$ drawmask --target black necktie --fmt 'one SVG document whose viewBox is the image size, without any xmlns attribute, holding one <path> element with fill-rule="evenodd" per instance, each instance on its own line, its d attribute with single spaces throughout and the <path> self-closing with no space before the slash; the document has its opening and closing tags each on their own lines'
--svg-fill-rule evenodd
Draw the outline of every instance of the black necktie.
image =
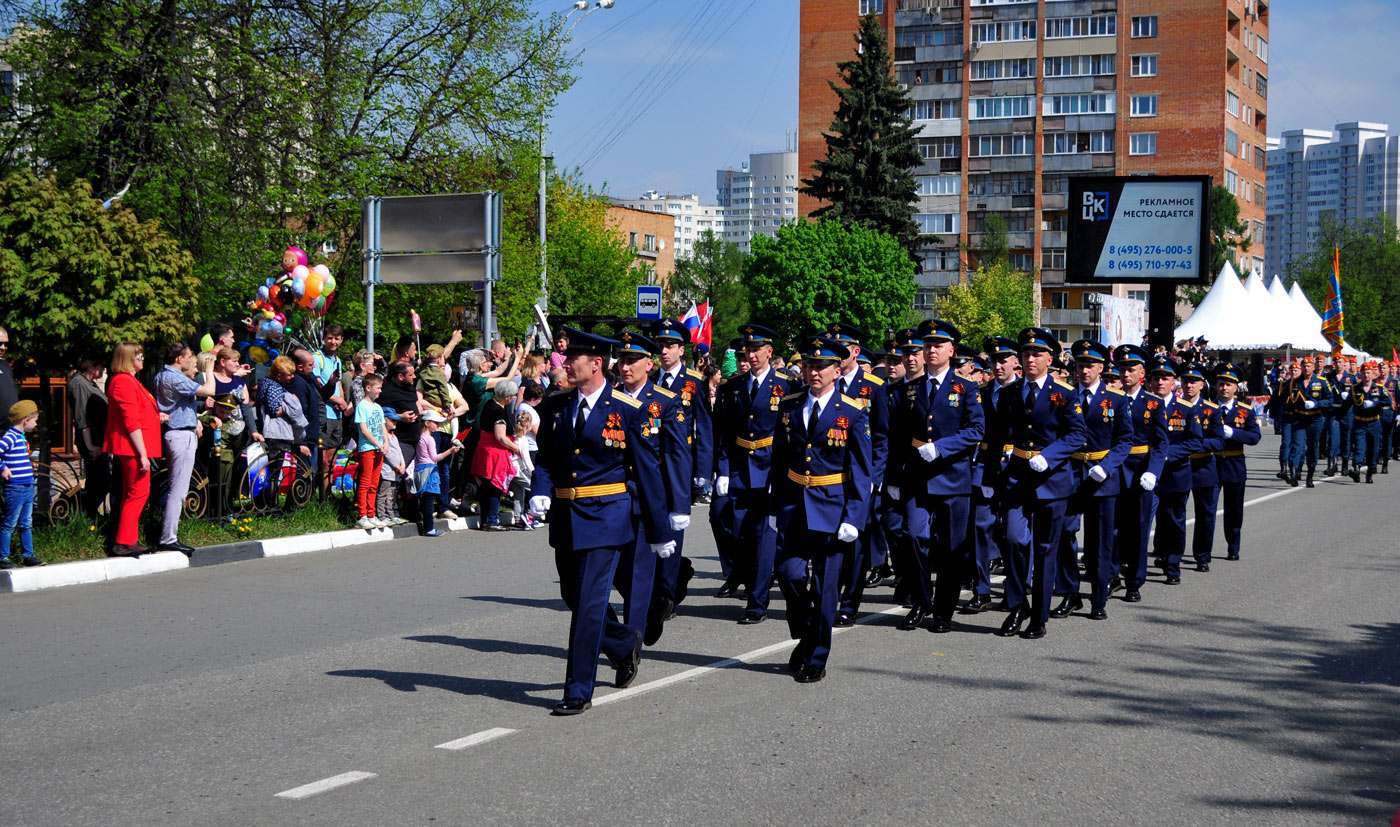
<svg viewBox="0 0 1400 827">
<path fill-rule="evenodd" d="M 818 424 L 820 413 L 820 405 L 814 400 L 812 406 L 807 426 L 808 436 L 809 442 L 813 440 L 818 429 Z"/>
<path fill-rule="evenodd" d="M 1026 397 L 1026 410 L 1027 414 L 1032 413 L 1035 407 L 1039 388 L 1035 382 L 1028 382 L 1028 391 Z"/>
<path fill-rule="evenodd" d="M 748 384 L 748 390 L 746 402 L 751 405 L 756 397 L 758 390 L 758 382 L 756 378 L 753 378 Z"/>
<path fill-rule="evenodd" d="M 933 401 L 939 389 L 939 383 L 936 377 L 930 375 L 928 382 L 928 392 L 926 400 L 926 408 L 933 409 Z"/>
<path fill-rule="evenodd" d="M 587 419 L 588 411 L 586 400 L 580 397 L 577 415 L 574 427 L 574 435 L 576 440 L 582 437 Z"/>
<path fill-rule="evenodd" d="M 844 375 L 840 380 L 838 390 L 839 393 L 843 395 L 847 394 L 849 389 L 849 383 Z"/>
</svg>

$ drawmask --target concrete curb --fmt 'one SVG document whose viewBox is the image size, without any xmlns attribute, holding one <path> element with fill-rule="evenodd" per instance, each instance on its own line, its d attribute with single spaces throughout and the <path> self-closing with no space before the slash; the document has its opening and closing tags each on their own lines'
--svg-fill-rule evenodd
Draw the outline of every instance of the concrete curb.
<svg viewBox="0 0 1400 827">
<path fill-rule="evenodd" d="M 36 568 L 0 571 L 0 594 L 31 592 L 68 586 L 99 583 L 123 578 L 191 568 L 381 543 L 418 536 L 417 525 L 409 523 L 391 528 L 367 530 L 351 529 L 296 536 L 218 545 L 198 548 L 189 557 L 179 552 L 148 553 L 138 558 L 109 558 L 57 564 Z M 477 527 L 477 518 L 472 516 L 450 520 L 437 520 L 437 528 L 446 531 L 462 531 Z"/>
</svg>

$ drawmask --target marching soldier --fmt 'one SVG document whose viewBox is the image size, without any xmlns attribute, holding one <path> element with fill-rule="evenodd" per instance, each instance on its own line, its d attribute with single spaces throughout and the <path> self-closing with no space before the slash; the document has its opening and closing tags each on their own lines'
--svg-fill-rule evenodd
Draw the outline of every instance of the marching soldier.
<svg viewBox="0 0 1400 827">
<path fill-rule="evenodd" d="M 689 330 L 674 319 L 666 319 L 657 325 L 655 339 L 660 348 L 660 369 L 655 384 L 674 395 L 678 401 L 691 461 L 692 493 L 702 490 L 712 480 L 714 448 L 707 390 L 703 374 L 684 365 L 685 346 L 689 341 Z M 695 568 L 683 555 L 684 533 L 683 529 L 675 532 L 677 547 L 676 554 L 658 562 L 656 586 L 653 592 L 653 608 L 649 615 L 645 644 L 652 645 L 659 639 L 663 622 L 675 615 L 675 608 L 684 601 Z"/>
<path fill-rule="evenodd" d="M 782 399 L 789 394 L 790 383 L 772 368 L 775 333 L 766 326 L 749 322 L 740 328 L 744 355 L 749 370 L 730 379 L 719 389 L 713 419 L 716 443 L 716 495 L 730 497 L 732 534 L 740 551 L 735 556 L 734 573 L 716 596 L 730 595 L 741 580 L 750 586 L 746 609 L 739 623 L 746 625 L 762 623 L 766 618 L 774 572 L 777 539 L 769 524 L 769 492 L 773 438 Z"/>
<path fill-rule="evenodd" d="M 894 417 L 892 441 L 899 453 L 893 479 L 899 480 L 891 496 L 903 502 L 906 525 L 914 543 L 916 570 L 910 574 L 913 604 L 910 613 L 898 627 L 904 631 L 919 628 L 926 617 L 931 617 L 930 630 L 936 633 L 950 632 L 952 616 L 957 607 L 970 537 L 968 523 L 972 485 L 972 457 L 984 434 L 984 419 L 976 383 L 955 375 L 951 365 L 960 333 L 951 323 L 932 319 L 923 338 L 925 373 L 919 381 L 906 383 Z M 931 594 L 930 574 L 936 578 Z"/>
<path fill-rule="evenodd" d="M 1327 454 L 1328 462 L 1324 476 L 1331 477 L 1337 475 L 1339 469 L 1342 474 L 1348 474 L 1351 455 L 1351 432 L 1354 413 L 1350 398 L 1351 387 L 1358 378 L 1350 369 L 1348 360 L 1340 358 L 1334 361 L 1326 379 L 1331 384 L 1335 402 L 1328 414 L 1329 422 L 1327 430 L 1328 447 Z"/>
<path fill-rule="evenodd" d="M 1185 551 L 1186 533 L 1186 504 L 1193 487 L 1193 457 L 1204 450 L 1205 433 L 1202 427 L 1202 420 L 1194 404 L 1186 404 L 1174 394 L 1178 370 L 1165 358 L 1153 367 L 1156 394 L 1166 401 L 1169 438 L 1169 446 L 1161 480 L 1156 489 L 1158 505 L 1153 553 L 1164 573 L 1168 585 L 1180 584 L 1180 563 Z"/>
<path fill-rule="evenodd" d="M 1272 392 L 1268 406 L 1268 412 L 1275 422 L 1277 431 L 1281 437 L 1279 451 L 1279 471 L 1276 477 L 1296 486 L 1296 481 L 1292 478 L 1293 419 L 1288 401 L 1292 394 L 1292 387 L 1301 374 L 1301 365 L 1296 359 L 1280 367 L 1278 380 Z"/>
<path fill-rule="evenodd" d="M 1305 456 L 1307 463 L 1306 487 L 1313 488 L 1321 436 L 1327 425 L 1326 414 L 1333 404 L 1333 392 L 1329 382 L 1314 372 L 1314 359 L 1310 355 L 1300 359 L 1300 375 L 1289 384 L 1285 407 L 1286 412 L 1292 421 L 1292 445 L 1290 459 L 1290 485 L 1296 487 L 1299 481 Z"/>
<path fill-rule="evenodd" d="M 1216 383 L 1220 432 L 1224 440 L 1224 446 L 1217 456 L 1217 469 L 1223 501 L 1224 519 L 1224 534 L 1227 545 L 1226 560 L 1240 560 L 1240 554 L 1245 488 L 1247 474 L 1244 446 L 1257 444 L 1261 438 L 1260 428 L 1254 413 L 1248 403 L 1239 401 L 1237 395 L 1242 379 L 1241 371 L 1232 364 L 1226 363 L 1216 371 Z"/>
<path fill-rule="evenodd" d="M 1366 465 L 1366 483 L 1372 483 L 1381 449 L 1381 413 L 1390 406 L 1390 400 L 1386 389 L 1379 381 L 1379 363 L 1372 361 L 1364 365 L 1362 378 L 1351 387 L 1349 393 L 1355 413 L 1354 424 L 1355 451 L 1350 476 L 1354 482 L 1359 482 L 1361 465 Z"/>
<path fill-rule="evenodd" d="M 1145 389 L 1148 355 L 1141 346 L 1121 345 L 1113 355 L 1122 375 L 1125 397 L 1129 404 L 1128 413 L 1133 426 L 1133 442 L 1123 466 L 1122 490 L 1117 503 L 1117 557 L 1125 587 L 1124 602 L 1139 602 L 1148 571 L 1149 544 L 1154 510 L 1154 491 L 1162 474 L 1167 455 L 1169 439 L 1167 413 L 1169 403 Z M 1159 372 L 1175 374 L 1170 362 L 1154 365 L 1154 381 Z"/>
<path fill-rule="evenodd" d="M 1061 348 L 1053 333 L 1042 328 L 1025 328 L 1017 338 L 1024 374 L 1022 380 L 1000 393 L 997 418 L 999 431 L 990 442 L 994 445 L 1011 444 L 1011 456 L 1002 475 L 1009 506 L 1006 519 L 1006 548 L 1009 559 L 1009 572 L 1005 587 L 1009 615 L 996 634 L 1007 637 L 1020 633 L 1026 640 L 1045 637 L 1054 577 L 1054 554 L 1061 534 L 1067 502 L 1075 487 L 1069 457 L 1083 448 L 1086 436 L 1082 408 L 1076 400 L 1074 389 L 1050 378 L 1050 364 Z"/>
<path fill-rule="evenodd" d="M 554 549 L 562 595 L 572 614 L 563 700 L 552 709 L 556 715 L 576 715 L 590 709 L 600 650 L 617 669 L 615 686 L 628 686 L 636 676 L 642 643 L 638 634 L 609 616 L 609 599 L 619 558 L 635 543 L 638 524 L 633 515 L 640 513 L 640 527 L 651 552 L 663 556 L 674 550 L 667 510 L 668 494 L 653 447 L 661 437 L 649 424 L 644 404 L 611 385 L 604 370 L 616 341 L 565 327 L 568 344 L 565 367 L 574 390 L 546 398 L 540 407 L 539 458 L 532 480 L 530 507 L 537 515 L 549 515 L 549 542 Z"/>
<path fill-rule="evenodd" d="M 840 363 L 836 386 L 836 392 L 854 399 L 867 410 L 872 446 L 872 476 L 877 486 L 884 481 L 888 453 L 889 427 L 888 398 L 884 388 L 885 382 L 860 364 L 865 332 L 850 324 L 836 323 L 829 326 L 826 335 L 842 344 L 850 355 Z M 875 546 L 872 526 L 858 526 L 861 530 L 861 538 L 855 544 L 841 576 L 841 598 L 835 620 L 836 627 L 846 627 L 852 625 L 861 603 L 871 564 L 882 565 L 884 560 L 872 561 Z M 870 509 L 872 524 L 880 496 L 878 492 L 871 498 L 877 505 Z"/>
<path fill-rule="evenodd" d="M 1381 383 L 1386 395 L 1386 401 L 1381 410 L 1382 438 L 1380 474 L 1388 474 L 1388 465 L 1396 447 L 1394 432 L 1397 402 L 1400 402 L 1400 371 L 1395 363 L 1383 364 L 1383 379 Z"/>
<path fill-rule="evenodd" d="M 843 559 L 853 553 L 852 546 L 861 533 L 859 527 L 867 524 L 873 480 L 873 462 L 867 405 L 837 392 L 838 364 L 850 358 L 844 343 L 822 335 L 807 340 L 802 351 L 808 389 L 782 399 L 772 456 L 774 514 L 768 524 L 781 538 L 779 584 L 785 598 L 790 634 L 799 641 L 788 663 L 797 683 L 811 683 L 823 679 L 831 645 Z"/>
<path fill-rule="evenodd" d="M 893 493 L 888 484 L 879 505 L 890 550 L 889 559 L 896 577 L 894 600 L 903 605 L 912 606 L 911 589 L 918 570 L 913 538 L 908 533 L 903 504 L 893 495 L 901 493 L 896 482 Z M 886 382 L 886 407 L 891 413 L 895 410 L 906 388 L 923 380 L 925 360 L 922 342 L 927 322 L 918 329 L 903 329 L 896 333 L 894 350 L 900 356 L 903 378 L 896 382 Z M 872 572 L 872 579 L 878 574 L 888 576 L 891 572 L 887 569 L 882 572 Z M 875 584 L 867 579 L 867 585 Z"/>
<path fill-rule="evenodd" d="M 1004 558 L 1001 549 L 1004 537 L 1005 507 L 994 489 L 1006 457 L 1006 446 L 991 442 L 1000 431 L 998 408 L 1001 393 L 1016 381 L 1019 364 L 1017 341 L 1004 337 L 987 337 L 983 343 L 992 377 L 978 392 L 984 415 L 984 438 L 975 451 L 973 465 L 973 551 L 974 567 L 972 596 L 963 609 L 966 613 L 977 614 L 991 607 L 991 578 L 995 565 Z"/>
<path fill-rule="evenodd" d="M 1077 487 L 1068 507 L 1080 516 L 1084 531 L 1084 550 L 1087 572 L 1091 578 L 1091 619 L 1105 619 L 1110 580 L 1114 573 L 1114 551 L 1117 499 L 1121 490 L 1122 477 L 1121 466 L 1128 456 L 1134 441 L 1130 404 L 1122 392 L 1108 388 L 1101 380 L 1103 368 L 1110 356 L 1107 346 L 1085 339 L 1075 342 L 1072 349 L 1077 364 L 1079 402 L 1084 412 L 1086 439 L 1084 447 L 1072 455 L 1071 463 Z M 1069 545 L 1061 542 L 1057 581 L 1065 596 L 1050 614 L 1054 617 L 1065 617 L 1082 608 L 1078 559 L 1062 554 Z"/>
<path fill-rule="evenodd" d="M 1192 479 L 1192 497 L 1195 521 L 1192 539 L 1192 551 L 1197 571 L 1208 572 L 1211 563 L 1220 490 L 1217 465 L 1217 453 L 1224 449 L 1218 405 L 1202 396 L 1207 381 L 1200 365 L 1188 365 L 1179 372 L 1183 388 L 1179 402 L 1190 409 L 1200 425 L 1202 433 L 1200 448 L 1191 455 Z"/>
</svg>

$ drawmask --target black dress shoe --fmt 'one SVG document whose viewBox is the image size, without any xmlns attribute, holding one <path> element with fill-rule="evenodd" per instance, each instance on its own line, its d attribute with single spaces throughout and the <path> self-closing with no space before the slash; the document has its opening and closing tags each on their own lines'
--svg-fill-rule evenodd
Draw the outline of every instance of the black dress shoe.
<svg viewBox="0 0 1400 827">
<path fill-rule="evenodd" d="M 799 683 L 814 683 L 822 680 L 825 676 L 825 669 L 808 665 L 801 667 L 794 677 L 795 681 Z"/>
<path fill-rule="evenodd" d="M 113 546 L 106 554 L 110 557 L 138 557 L 147 550 L 139 545 L 122 545 L 118 544 Z"/>
<path fill-rule="evenodd" d="M 1016 635 L 1020 632 L 1022 624 L 1027 620 L 1027 613 L 1019 609 L 1012 610 L 1002 625 L 994 634 L 1004 637 L 1011 637 Z"/>
<path fill-rule="evenodd" d="M 1043 623 L 1033 622 L 1020 636 L 1024 639 L 1031 640 L 1044 638 L 1046 635 L 1046 627 Z"/>
<path fill-rule="evenodd" d="M 1057 606 L 1052 609 L 1049 613 L 1051 617 L 1060 618 L 1068 617 L 1074 611 L 1082 610 L 1084 605 L 1081 596 L 1077 595 L 1066 595 Z"/>
<path fill-rule="evenodd" d="M 975 614 L 980 613 L 988 609 L 991 603 L 991 599 L 989 595 L 974 595 L 963 608 L 964 613 Z"/>
<path fill-rule="evenodd" d="M 675 616 L 675 604 L 666 598 L 658 605 L 652 606 L 644 632 L 643 643 L 647 646 L 651 646 L 658 642 L 664 631 L 664 622 Z"/>
<path fill-rule="evenodd" d="M 757 611 L 750 610 L 745 612 L 744 616 L 738 621 L 738 625 L 755 625 L 763 622 L 767 619 L 765 614 Z"/>
<path fill-rule="evenodd" d="M 1201 572 L 1210 572 L 1210 564 L 1206 562 L 1196 563 L 1196 571 Z"/>
<path fill-rule="evenodd" d="M 29 567 L 41 567 L 48 564 L 44 561 L 40 560 L 33 556 L 21 556 L 20 566 L 28 568 Z"/>
<path fill-rule="evenodd" d="M 162 552 L 169 551 L 178 551 L 190 556 L 195 549 L 191 546 L 177 541 L 172 543 L 161 543 L 155 549 Z"/>
<path fill-rule="evenodd" d="M 1105 620 L 1107 617 L 1106 609 L 1102 607 L 1094 607 L 1088 615 L 1091 620 Z"/>
<path fill-rule="evenodd" d="M 845 611 L 839 611 L 835 616 L 834 623 L 834 627 L 844 628 L 853 626 L 854 622 L 853 613 Z"/>
<path fill-rule="evenodd" d="M 1176 585 L 1181 583 L 1181 578 L 1177 575 L 1168 575 L 1165 580 L 1166 585 Z"/>
<path fill-rule="evenodd" d="M 736 580 L 726 580 L 716 592 L 714 597 L 721 598 L 728 598 L 736 596 L 738 590 L 739 584 Z"/>
<path fill-rule="evenodd" d="M 1123 601 L 1132 603 L 1141 602 L 1142 598 L 1140 590 L 1134 588 L 1130 588 L 1126 590 Z"/>
<path fill-rule="evenodd" d="M 1298 487 L 1299 483 L 1299 477 L 1296 475 L 1290 475 L 1287 480 L 1288 484 L 1292 487 Z"/>
<path fill-rule="evenodd" d="M 688 594 L 688 589 L 691 581 L 694 575 L 694 569 L 693 565 L 688 558 L 682 558 L 681 565 L 681 570 L 674 593 L 674 601 L 672 605 L 671 615 L 674 616 L 674 607 L 684 602 Z"/>
<path fill-rule="evenodd" d="M 1228 552 L 1226 559 L 1230 561 L 1236 561 L 1240 560 L 1240 556 L 1238 552 Z"/>
<path fill-rule="evenodd" d="M 1123 582 L 1120 576 L 1114 575 L 1111 579 L 1109 585 L 1109 592 L 1110 594 L 1123 588 Z"/>
<path fill-rule="evenodd" d="M 805 648 L 800 641 L 791 654 L 788 663 L 788 668 L 789 672 L 796 673 L 801 669 L 806 656 Z"/>
<path fill-rule="evenodd" d="M 1361 483 L 1361 476 L 1359 468 L 1352 468 L 1348 476 L 1351 478 L 1354 483 Z"/>
<path fill-rule="evenodd" d="M 566 700 L 555 705 L 551 710 L 551 714 L 555 716 L 571 716 L 581 714 L 591 708 L 591 701 Z"/>
<path fill-rule="evenodd" d="M 952 625 L 951 620 L 943 617 L 934 617 L 929 626 L 930 632 L 937 634 L 948 633 L 952 631 Z"/>
<path fill-rule="evenodd" d="M 638 672 L 642 644 L 639 640 L 626 660 L 617 666 L 614 686 L 618 689 L 627 688 L 634 680 Z"/>
<path fill-rule="evenodd" d="M 920 627 L 926 615 L 925 610 L 917 607 L 912 609 L 906 617 L 899 622 L 897 629 L 905 631 L 914 630 Z"/>
</svg>

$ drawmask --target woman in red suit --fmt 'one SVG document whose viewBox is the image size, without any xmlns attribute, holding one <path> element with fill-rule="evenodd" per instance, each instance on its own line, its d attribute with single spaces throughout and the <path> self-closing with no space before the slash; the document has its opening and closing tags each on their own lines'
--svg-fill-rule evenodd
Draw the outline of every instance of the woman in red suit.
<svg viewBox="0 0 1400 827">
<path fill-rule="evenodd" d="M 122 343 L 114 350 L 107 389 L 109 413 L 102 451 L 116 457 L 122 482 L 122 492 L 114 545 L 108 553 L 112 556 L 137 556 L 148 549 L 139 545 L 139 520 L 150 495 L 151 473 L 150 459 L 161 457 L 160 419 L 154 398 L 140 383 L 136 376 L 143 364 L 144 355 L 140 344 Z"/>
</svg>

